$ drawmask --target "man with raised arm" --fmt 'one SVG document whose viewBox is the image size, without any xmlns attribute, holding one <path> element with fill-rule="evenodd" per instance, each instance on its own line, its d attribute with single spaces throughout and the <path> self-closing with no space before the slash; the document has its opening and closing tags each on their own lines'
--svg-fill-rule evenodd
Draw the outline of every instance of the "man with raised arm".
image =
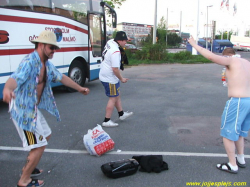
<svg viewBox="0 0 250 187">
<path fill-rule="evenodd" d="M 217 164 L 217 168 L 221 170 L 236 174 L 238 171 L 238 167 L 245 168 L 246 166 L 244 155 L 244 137 L 248 137 L 248 132 L 250 128 L 250 62 L 245 59 L 239 58 L 235 56 L 235 51 L 231 48 L 227 48 L 223 50 L 222 56 L 217 55 L 197 45 L 195 40 L 191 36 L 188 42 L 202 55 L 213 62 L 226 67 L 226 75 L 228 90 L 228 95 L 229 99 L 226 103 L 221 119 L 221 131 L 220 133 L 223 139 L 224 146 L 229 159 L 228 163 Z M 237 150 L 237 156 L 235 153 L 235 147 Z"/>
</svg>

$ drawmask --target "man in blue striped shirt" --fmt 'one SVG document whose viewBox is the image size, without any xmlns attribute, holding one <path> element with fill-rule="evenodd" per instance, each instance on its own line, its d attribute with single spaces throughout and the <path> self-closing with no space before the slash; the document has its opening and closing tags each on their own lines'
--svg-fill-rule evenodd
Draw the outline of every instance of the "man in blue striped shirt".
<svg viewBox="0 0 250 187">
<path fill-rule="evenodd" d="M 25 57 L 19 65 L 18 69 L 10 76 L 5 85 L 3 92 L 3 101 L 10 104 L 10 108 L 9 110 L 14 124 L 23 143 L 23 147 L 27 150 L 30 150 L 26 164 L 22 170 L 22 174 L 17 186 L 44 186 L 44 181 L 30 178 L 38 175 L 42 172 L 36 168 L 44 151 L 46 145 L 51 135 L 51 130 L 45 119 L 39 109 L 44 109 L 53 115 L 57 117 L 57 120 L 60 120 L 59 111 L 58 111 L 50 84 L 52 82 L 60 82 L 65 85 L 74 89 L 85 95 L 89 94 L 89 89 L 80 86 L 65 75 L 59 72 L 49 60 L 53 58 L 55 50 L 60 48 L 57 44 L 56 37 L 53 32 L 44 30 L 39 36 L 39 37 L 31 42 L 35 44 L 35 51 Z"/>
</svg>

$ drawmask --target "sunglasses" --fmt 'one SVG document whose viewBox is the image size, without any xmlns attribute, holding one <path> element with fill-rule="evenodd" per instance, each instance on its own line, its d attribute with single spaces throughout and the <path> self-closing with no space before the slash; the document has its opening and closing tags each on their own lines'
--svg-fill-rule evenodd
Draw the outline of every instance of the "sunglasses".
<svg viewBox="0 0 250 187">
<path fill-rule="evenodd" d="M 58 48 L 56 46 L 52 46 L 51 45 L 50 50 L 56 50 Z"/>
</svg>

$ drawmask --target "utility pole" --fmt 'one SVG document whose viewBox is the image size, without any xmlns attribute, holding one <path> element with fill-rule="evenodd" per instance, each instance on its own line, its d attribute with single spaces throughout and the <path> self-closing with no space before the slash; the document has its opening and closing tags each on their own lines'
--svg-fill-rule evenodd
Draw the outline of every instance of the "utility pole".
<svg viewBox="0 0 250 187">
<path fill-rule="evenodd" d="M 199 8 L 200 10 L 199 0 L 197 0 L 197 18 L 196 25 L 197 23 L 196 32 L 193 36 L 196 41 L 197 46 L 198 44 L 199 36 L 198 38 L 199 34 L 199 10 L 200 12 Z M 196 49 L 193 47 L 192 48 L 192 55 L 197 55 L 198 54 Z"/>
<path fill-rule="evenodd" d="M 166 25 L 166 48 L 167 46 L 167 39 L 168 25 L 168 9 L 167 7 L 167 12 Z"/>
<path fill-rule="evenodd" d="M 157 43 L 156 42 L 156 36 L 157 22 L 157 0 L 155 0 L 155 9 L 154 22 L 153 36 L 153 44 Z"/>
<path fill-rule="evenodd" d="M 208 8 L 214 6 L 212 5 L 208 6 L 207 7 L 207 31 L 206 35 L 207 33 L 206 40 L 206 49 L 208 49 Z"/>
<path fill-rule="evenodd" d="M 180 11 L 180 26 L 179 35 L 181 38 L 181 32 L 182 20 L 182 11 Z"/>
</svg>

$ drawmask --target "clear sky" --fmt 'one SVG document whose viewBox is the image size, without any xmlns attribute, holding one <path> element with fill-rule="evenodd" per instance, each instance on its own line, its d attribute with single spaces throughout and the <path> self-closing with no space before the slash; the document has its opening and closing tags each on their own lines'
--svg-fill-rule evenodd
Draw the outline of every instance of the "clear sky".
<svg viewBox="0 0 250 187">
<path fill-rule="evenodd" d="M 210 24 L 212 19 L 216 21 L 216 31 L 229 30 L 238 31 L 239 35 L 243 35 L 245 31 L 250 29 L 250 0 L 229 0 L 229 9 L 227 9 L 226 4 L 227 0 L 225 0 L 223 7 L 221 9 L 221 4 L 223 0 L 157 0 L 157 24 L 162 16 L 166 19 L 167 15 L 167 9 L 168 11 L 168 19 L 169 25 L 174 24 L 180 24 L 180 20 L 182 21 L 181 28 L 182 32 L 189 32 L 191 33 L 197 30 L 198 6 L 199 1 L 199 36 L 202 37 L 206 35 L 206 30 L 204 26 L 207 22 L 207 6 L 214 5 L 208 8 L 208 23 Z M 118 23 L 123 22 L 137 23 L 144 24 L 154 25 L 155 5 L 155 0 L 126 0 L 119 9 L 116 9 L 118 19 Z M 233 7 L 236 2 L 237 11 L 235 15 L 233 15 L 234 11 Z M 194 27 L 189 27 L 192 25 Z"/>
</svg>

